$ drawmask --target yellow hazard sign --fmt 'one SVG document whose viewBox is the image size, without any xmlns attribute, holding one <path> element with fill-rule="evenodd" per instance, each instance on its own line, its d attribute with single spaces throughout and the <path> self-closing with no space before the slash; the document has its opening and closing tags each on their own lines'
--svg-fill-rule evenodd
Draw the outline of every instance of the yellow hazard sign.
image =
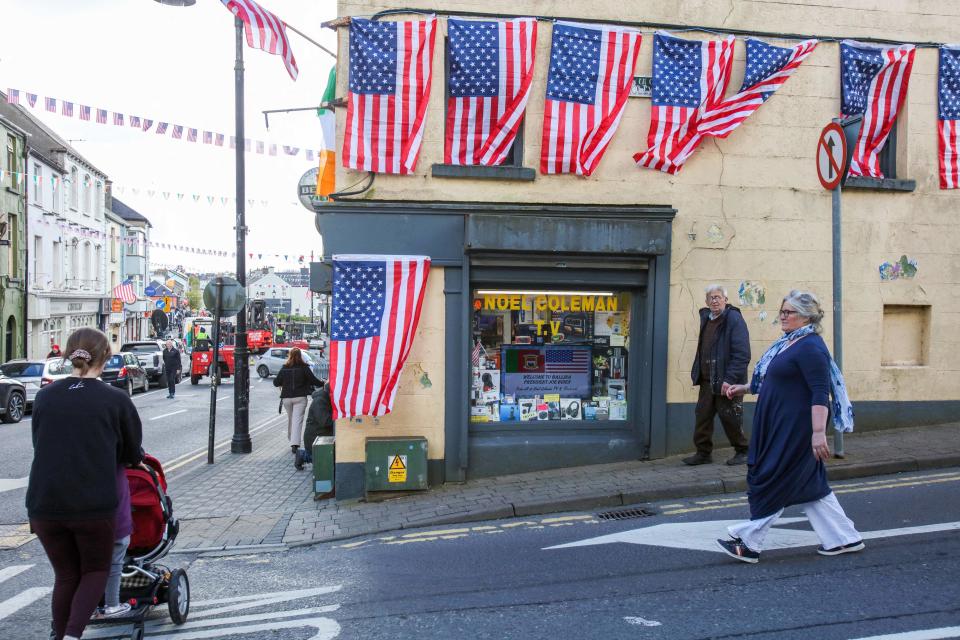
<svg viewBox="0 0 960 640">
<path fill-rule="evenodd" d="M 407 480 L 407 455 L 388 455 L 388 482 L 393 483 L 405 483 Z"/>
</svg>

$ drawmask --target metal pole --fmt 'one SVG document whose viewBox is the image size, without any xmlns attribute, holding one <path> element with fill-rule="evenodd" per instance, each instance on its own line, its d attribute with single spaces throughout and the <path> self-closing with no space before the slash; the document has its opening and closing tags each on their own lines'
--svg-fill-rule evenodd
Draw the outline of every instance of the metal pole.
<svg viewBox="0 0 960 640">
<path fill-rule="evenodd" d="M 832 234 L 833 254 L 832 258 L 833 268 L 832 278 L 833 282 L 833 357 L 841 371 L 843 366 L 842 298 L 842 233 L 841 206 L 842 186 L 838 185 L 832 192 Z M 834 430 L 834 457 L 839 458 L 845 458 L 842 432 Z"/>
<path fill-rule="evenodd" d="M 223 282 L 221 277 L 217 277 L 215 282 L 216 294 L 216 302 L 213 317 L 213 360 L 210 371 L 211 383 L 210 413 L 209 417 L 207 463 L 214 464 L 214 449 L 217 396 L 220 374 L 219 360 L 220 320 L 220 312 L 222 305 L 222 296 Z"/>
<path fill-rule="evenodd" d="M 244 105 L 243 24 L 239 17 L 235 17 L 236 64 L 235 69 L 236 200 L 237 204 L 236 219 L 236 279 L 246 293 L 245 242 L 246 227 L 245 222 L 245 168 Z M 249 371 L 247 339 L 246 303 L 237 312 L 235 351 L 234 410 L 234 433 L 231 443 L 231 453 L 249 453 L 253 450 L 249 432 Z"/>
</svg>

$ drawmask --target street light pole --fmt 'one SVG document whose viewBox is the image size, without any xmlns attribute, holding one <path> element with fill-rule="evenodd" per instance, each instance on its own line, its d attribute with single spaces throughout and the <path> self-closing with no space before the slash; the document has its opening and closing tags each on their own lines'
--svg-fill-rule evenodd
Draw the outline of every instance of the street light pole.
<svg viewBox="0 0 960 640">
<path fill-rule="evenodd" d="M 246 230 L 245 221 L 245 161 L 244 96 L 243 33 L 243 23 L 240 18 L 235 16 L 236 59 L 235 64 L 235 109 L 236 218 L 236 278 L 244 291 L 246 290 L 245 239 Z M 237 313 L 235 353 L 234 408 L 234 433 L 231 443 L 231 453 L 249 453 L 253 450 L 249 430 L 249 361 L 247 340 L 246 303 Z"/>
</svg>

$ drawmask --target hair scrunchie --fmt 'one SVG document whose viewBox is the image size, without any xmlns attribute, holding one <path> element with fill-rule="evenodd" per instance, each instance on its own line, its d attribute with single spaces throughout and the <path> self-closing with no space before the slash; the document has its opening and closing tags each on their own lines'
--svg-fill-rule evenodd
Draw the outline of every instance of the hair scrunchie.
<svg viewBox="0 0 960 640">
<path fill-rule="evenodd" d="M 76 349 L 69 355 L 68 359 L 71 360 L 78 359 L 82 359 L 87 362 L 91 362 L 92 358 L 91 354 L 87 351 L 82 349 Z"/>
</svg>

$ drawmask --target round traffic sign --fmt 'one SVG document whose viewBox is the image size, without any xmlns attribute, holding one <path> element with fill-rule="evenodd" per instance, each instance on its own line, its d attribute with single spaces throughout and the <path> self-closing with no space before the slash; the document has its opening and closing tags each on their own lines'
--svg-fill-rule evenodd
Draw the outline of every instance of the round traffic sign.
<svg viewBox="0 0 960 640">
<path fill-rule="evenodd" d="M 211 312 L 215 312 L 217 293 L 217 281 L 220 280 L 222 284 L 220 316 L 225 317 L 236 315 L 245 304 L 246 298 L 244 289 L 236 279 L 225 276 L 212 279 L 203 290 L 203 301 L 206 308 Z"/>
<path fill-rule="evenodd" d="M 819 137 L 816 155 L 818 177 L 823 187 L 828 190 L 835 190 L 842 180 L 847 167 L 845 166 L 847 155 L 847 143 L 842 127 L 838 124 L 831 121 L 822 131 Z"/>
<path fill-rule="evenodd" d="M 155 307 L 158 309 L 164 309 L 165 304 L 163 300 L 161 299 L 155 301 Z"/>
</svg>

